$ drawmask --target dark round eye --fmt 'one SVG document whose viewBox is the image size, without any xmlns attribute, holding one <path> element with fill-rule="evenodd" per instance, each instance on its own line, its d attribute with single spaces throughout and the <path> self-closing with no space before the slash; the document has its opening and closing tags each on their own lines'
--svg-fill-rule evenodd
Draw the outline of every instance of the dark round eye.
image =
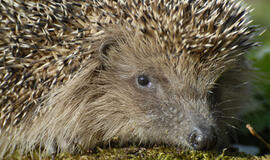
<svg viewBox="0 0 270 160">
<path fill-rule="evenodd" d="M 139 75 L 141 76 L 138 76 L 137 80 L 138 84 L 144 87 L 150 87 L 151 82 L 150 81 L 148 77 L 144 75 Z"/>
</svg>

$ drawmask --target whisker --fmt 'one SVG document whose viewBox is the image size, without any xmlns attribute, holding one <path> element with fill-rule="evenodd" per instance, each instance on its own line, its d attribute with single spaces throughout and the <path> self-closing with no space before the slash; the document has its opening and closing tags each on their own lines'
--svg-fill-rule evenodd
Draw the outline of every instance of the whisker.
<svg viewBox="0 0 270 160">
<path fill-rule="evenodd" d="M 236 120 L 242 123 L 247 123 L 247 122 L 243 120 L 233 116 L 225 116 L 219 115 L 221 116 L 217 116 L 216 118 L 229 119 Z"/>
<path fill-rule="evenodd" d="M 229 107 L 221 108 L 222 111 L 225 111 L 232 110 L 246 108 L 243 106 L 237 106 L 239 107 L 236 106 L 234 107 Z"/>
<path fill-rule="evenodd" d="M 228 103 L 233 101 L 233 99 L 227 99 L 229 100 L 225 100 L 216 104 L 215 103 L 215 107 L 217 107 L 223 104 Z"/>
<path fill-rule="evenodd" d="M 219 110 L 214 110 L 216 111 L 212 111 L 212 115 L 218 114 L 216 115 L 222 114 L 220 115 L 225 115 L 225 113 Z"/>
<path fill-rule="evenodd" d="M 251 82 L 247 81 L 242 83 L 241 83 L 238 85 L 234 86 L 234 88 L 239 88 L 247 85 Z"/>
<path fill-rule="evenodd" d="M 226 125 L 226 126 L 232 129 L 242 132 L 238 127 L 227 122 L 222 120 L 219 121 L 223 123 Z"/>
</svg>

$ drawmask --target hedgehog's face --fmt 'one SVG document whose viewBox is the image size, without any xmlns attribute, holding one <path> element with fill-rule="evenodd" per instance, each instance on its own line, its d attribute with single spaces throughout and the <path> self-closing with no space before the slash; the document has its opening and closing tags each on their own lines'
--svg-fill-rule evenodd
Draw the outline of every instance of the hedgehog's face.
<svg viewBox="0 0 270 160">
<path fill-rule="evenodd" d="M 119 135 L 123 137 L 134 138 L 141 142 L 159 144 L 173 145 L 200 150 L 219 149 L 226 146 L 229 141 L 225 128 L 225 124 L 219 123 L 218 118 L 216 115 L 220 113 L 225 117 L 227 113 L 220 112 L 216 106 L 224 100 L 223 89 L 218 87 L 218 85 L 214 85 L 218 78 L 212 81 L 206 78 L 196 74 L 196 68 L 189 69 L 187 61 L 196 63 L 195 59 L 184 57 L 178 60 L 177 66 L 163 54 L 154 49 L 139 49 L 139 45 L 132 48 L 126 44 L 121 44 L 107 51 L 109 55 L 106 60 L 107 69 L 104 73 L 107 77 L 111 84 L 110 96 L 114 97 L 119 103 L 123 116 L 127 116 L 130 122 L 129 126 L 123 126 L 123 131 Z M 222 77 L 222 73 L 216 77 Z M 226 94 L 225 98 L 230 98 Z M 219 83 L 223 83 L 221 78 L 221 79 Z M 185 72 L 183 70 L 189 70 Z"/>
</svg>

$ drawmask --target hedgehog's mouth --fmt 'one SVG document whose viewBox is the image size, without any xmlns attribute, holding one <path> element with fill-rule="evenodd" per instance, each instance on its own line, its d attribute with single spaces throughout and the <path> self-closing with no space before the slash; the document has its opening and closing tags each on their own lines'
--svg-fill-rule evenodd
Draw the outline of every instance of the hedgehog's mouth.
<svg viewBox="0 0 270 160">
<path fill-rule="evenodd" d="M 130 147 L 147 148 L 163 147 L 174 148 L 181 150 L 194 150 L 205 151 L 210 150 L 221 151 L 225 148 L 228 148 L 230 143 L 230 137 L 220 130 L 210 126 L 206 127 L 199 126 L 201 127 L 193 127 L 194 129 L 186 136 L 179 136 L 179 134 L 174 134 L 177 132 L 174 130 L 169 131 L 168 134 L 156 133 L 151 129 L 143 133 L 144 137 L 140 137 L 136 135 L 129 135 L 129 137 L 119 137 L 117 136 L 113 138 L 105 144 L 103 143 L 96 145 L 103 148 L 126 148 Z"/>
<path fill-rule="evenodd" d="M 197 137 L 193 134 L 198 134 L 196 133 L 192 133 L 190 142 L 184 142 L 182 141 L 181 143 L 174 141 L 175 142 L 169 141 L 163 141 L 153 142 L 148 141 L 143 142 L 138 139 L 135 140 L 133 139 L 127 141 L 123 141 L 117 137 L 114 138 L 109 141 L 110 142 L 97 144 L 95 148 L 92 150 L 95 150 L 100 147 L 101 148 L 114 148 L 118 149 L 123 148 L 131 148 L 129 147 L 144 148 L 148 149 L 157 148 L 173 148 L 179 150 L 192 150 L 205 151 L 209 150 L 222 151 L 225 147 L 228 150 L 233 151 L 237 151 L 231 147 L 230 147 L 228 143 L 224 143 L 219 137 L 215 135 L 212 138 L 214 139 L 200 139 L 200 137 Z M 201 141 L 199 142 L 194 142 L 196 141 Z"/>
</svg>

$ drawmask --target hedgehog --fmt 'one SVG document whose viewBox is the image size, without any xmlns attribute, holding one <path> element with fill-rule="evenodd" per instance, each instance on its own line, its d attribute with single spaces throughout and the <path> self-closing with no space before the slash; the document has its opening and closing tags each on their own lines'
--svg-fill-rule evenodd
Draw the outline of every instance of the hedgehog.
<svg viewBox="0 0 270 160">
<path fill-rule="evenodd" d="M 235 134 L 234 128 L 238 125 L 240 116 L 254 107 L 255 102 L 253 98 L 252 81 L 253 69 L 246 57 L 248 50 L 258 45 L 256 38 L 261 32 L 260 28 L 251 24 L 250 9 L 241 2 L 234 0 L 128 0 L 59 0 L 45 1 L 2 0 L 0 4 L 0 105 L 1 109 L 0 126 L 0 151 L 2 157 L 6 152 L 20 149 L 24 152 L 32 151 L 37 147 L 42 147 L 45 153 L 51 153 L 67 151 L 72 153 L 85 149 L 90 149 L 102 144 L 108 144 L 115 138 L 120 145 L 131 143 L 138 145 L 160 145 L 173 146 L 182 149 L 207 150 L 219 150 L 230 145 Z"/>
</svg>

